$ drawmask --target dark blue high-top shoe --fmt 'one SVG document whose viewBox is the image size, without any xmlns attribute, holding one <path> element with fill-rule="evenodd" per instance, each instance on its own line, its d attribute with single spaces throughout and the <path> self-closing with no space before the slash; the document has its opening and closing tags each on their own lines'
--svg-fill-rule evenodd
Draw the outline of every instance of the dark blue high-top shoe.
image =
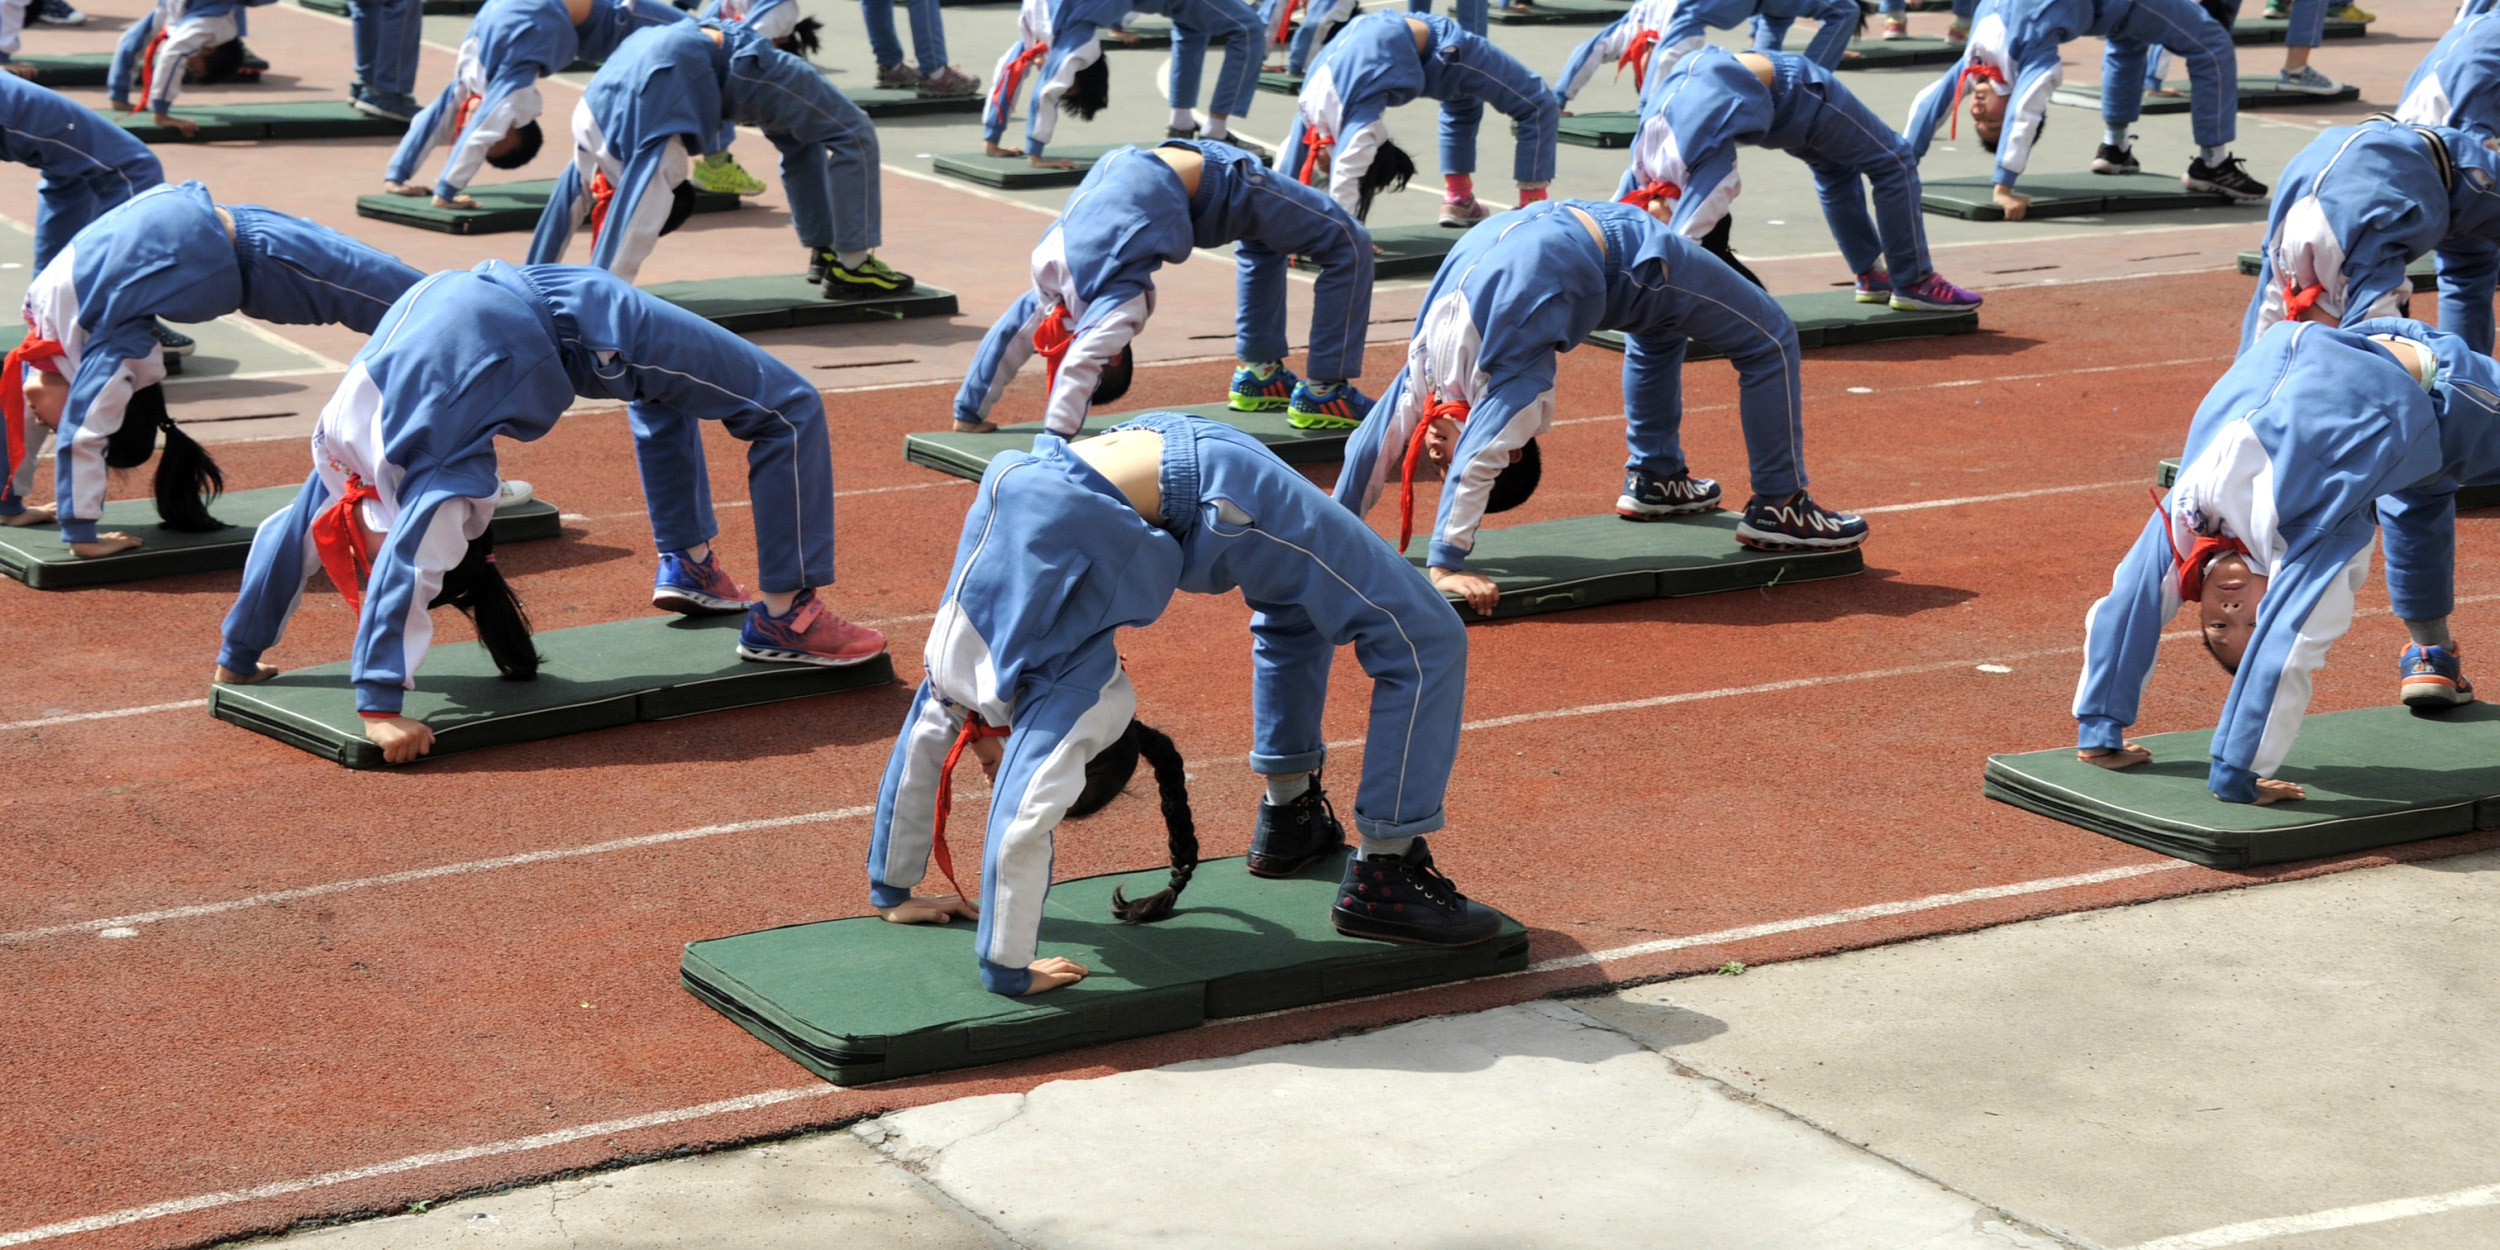
<svg viewBox="0 0 2500 1250">
<path fill-rule="evenodd" d="M 1268 878 L 1288 877 L 1343 846 L 1346 837 L 1321 784 L 1321 773 L 1311 772 L 1307 791 L 1283 807 L 1260 801 L 1256 828 L 1247 858 L 1247 868 L 1253 875 Z"/>
<path fill-rule="evenodd" d="M 1402 856 L 1356 857 L 1349 859 L 1331 919 L 1337 931 L 1350 937 L 1434 946 L 1466 946 L 1489 940 L 1499 933 L 1502 918 L 1493 909 L 1467 898 L 1435 868 L 1425 838 L 1417 837 Z"/>
</svg>

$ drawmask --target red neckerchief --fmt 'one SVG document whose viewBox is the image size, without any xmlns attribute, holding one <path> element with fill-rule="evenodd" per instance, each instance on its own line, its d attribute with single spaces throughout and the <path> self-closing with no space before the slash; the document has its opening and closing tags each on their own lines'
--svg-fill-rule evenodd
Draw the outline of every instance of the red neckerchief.
<svg viewBox="0 0 2500 1250">
<path fill-rule="evenodd" d="M 1620 198 L 1619 202 L 1647 209 L 1652 204 L 1660 200 L 1679 200 L 1683 189 L 1677 184 L 1661 180 L 1655 180 L 1640 185 Z"/>
<path fill-rule="evenodd" d="M 989 725 L 977 716 L 968 716 L 943 764 L 937 787 L 933 825 L 932 855 L 941 872 L 955 889 L 958 898 L 969 899 L 975 896 L 966 892 L 955 876 L 950 849 L 945 836 L 952 803 L 951 777 L 953 770 L 966 747 L 977 738 L 1006 738 L 1011 732 L 1010 727 Z"/>
<path fill-rule="evenodd" d="M 1321 135 L 1306 125 L 1303 139 L 1305 146 L 1305 154 L 1296 179 L 1305 186 L 1314 186 L 1313 179 L 1317 170 L 1317 162 L 1323 152 L 1335 146 L 1336 140 L 1333 136 Z"/>
<path fill-rule="evenodd" d="M 54 359 L 65 354 L 65 348 L 57 341 L 37 336 L 30 324 L 25 339 L 7 352 L 4 363 L 0 363 L 0 419 L 6 422 L 5 442 L 7 457 L 5 474 L 0 474 L 0 490 L 12 478 L 27 452 L 24 442 L 26 407 L 24 395 L 24 369 L 36 361 Z"/>
<path fill-rule="evenodd" d="M 1285 43 L 1295 13 L 1302 6 L 1302 0 L 1283 0 L 1279 7 L 1278 18 L 1270 42 L 1274 44 L 1281 45 Z"/>
<path fill-rule="evenodd" d="M 471 93 L 466 95 L 456 111 L 454 131 L 456 135 L 465 130 L 474 111 L 483 98 L 480 93 Z"/>
<path fill-rule="evenodd" d="M 1655 46 L 1663 35 L 1659 30 L 1644 28 L 1636 33 L 1627 45 L 1616 66 L 1617 79 L 1628 65 L 1634 74 L 1637 94 L 1644 90 L 1646 65 Z"/>
<path fill-rule="evenodd" d="M 1423 456 L 1427 432 L 1435 421 L 1446 417 L 1462 424 L 1467 420 L 1472 405 L 1466 400 L 1444 400 L 1437 397 L 1428 397 L 1423 413 L 1410 438 L 1403 463 L 1401 491 L 1401 526 L 1398 549 L 1403 554 L 1411 540 L 1415 477 L 1419 463 Z"/>
<path fill-rule="evenodd" d="M 1958 138 L 1958 122 L 1965 89 L 1974 78 L 1995 84 L 2000 90 L 2008 87 L 2004 74 L 1994 66 L 1974 59 L 1956 77 L 1949 132 L 1949 137 Z"/>
<path fill-rule="evenodd" d="M 1043 357 L 1046 368 L 1046 388 L 1055 390 L 1056 380 L 1065 356 L 1073 344 L 1074 337 L 1065 303 L 1055 303 L 1036 325 L 1032 337 L 1034 349 Z"/>
<path fill-rule="evenodd" d="M 603 169 L 594 172 L 589 189 L 592 200 L 590 217 L 591 237 L 594 243 L 603 228 L 616 193 L 616 188 Z"/>
<path fill-rule="evenodd" d="M 139 81 L 140 99 L 143 104 L 153 104 L 153 79 L 157 56 L 168 35 L 168 29 L 161 24 L 158 30 L 147 43 L 142 54 Z"/>
<path fill-rule="evenodd" d="M 1046 43 L 1025 46 L 1000 72 L 992 94 L 992 103 L 998 110 L 1002 119 L 1011 110 L 1024 74 L 1047 54 L 1049 47 Z"/>
<path fill-rule="evenodd" d="M 2296 278 L 2287 275 L 2283 282 L 2286 302 L 2285 319 L 2297 321 L 2326 294 L 2322 284 L 2312 283 L 2305 286 L 2299 285 Z"/>
<path fill-rule="evenodd" d="M 346 476 L 343 494 L 314 518 L 309 530 L 321 565 L 352 611 L 360 615 L 365 584 L 372 567 L 372 556 L 358 508 L 363 500 L 378 498 L 378 492 L 352 472 Z"/>
<path fill-rule="evenodd" d="M 2199 536 L 2184 553 L 2177 546 L 2175 532 L 2162 496 L 2158 490 L 2153 490 L 2156 512 L 2164 518 L 2164 532 L 2174 554 L 2174 576 L 2182 601 L 2192 603 L 2200 601 L 2206 575 L 2212 564 L 2228 554 L 2248 555 L 2248 549 L 2240 540 L 2227 536 Z"/>
</svg>

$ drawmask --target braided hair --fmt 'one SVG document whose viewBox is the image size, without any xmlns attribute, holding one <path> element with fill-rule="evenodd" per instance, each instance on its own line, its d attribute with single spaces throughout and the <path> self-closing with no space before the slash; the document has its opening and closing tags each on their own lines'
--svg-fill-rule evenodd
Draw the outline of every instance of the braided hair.
<svg viewBox="0 0 2500 1250">
<path fill-rule="evenodd" d="M 1199 859 L 1199 846 L 1187 792 L 1185 763 L 1169 736 L 1132 719 L 1122 736 L 1094 756 L 1086 765 L 1086 784 L 1066 815 L 1078 819 L 1100 810 L 1121 792 L 1132 778 L 1141 755 L 1155 772 L 1171 864 L 1168 886 L 1155 893 L 1132 901 L 1116 886 L 1111 903 L 1113 916 L 1125 924 L 1153 923 L 1174 913 L 1177 899 L 1190 883 Z"/>
</svg>

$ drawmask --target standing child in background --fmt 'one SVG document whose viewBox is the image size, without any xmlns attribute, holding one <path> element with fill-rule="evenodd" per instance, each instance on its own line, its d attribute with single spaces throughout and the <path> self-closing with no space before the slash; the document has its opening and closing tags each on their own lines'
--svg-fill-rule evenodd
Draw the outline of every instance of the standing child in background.
<svg viewBox="0 0 2500 1250">
<path fill-rule="evenodd" d="M 275 0 L 160 0 L 147 15 L 131 24 L 117 46 L 107 76 L 107 96 L 119 112 L 150 111 L 154 121 L 187 137 L 197 134 L 197 124 L 169 113 L 192 60 L 215 49 L 229 49 L 228 60 L 240 60 L 239 23 L 245 8 Z M 133 87 L 138 90 L 138 103 L 132 103 Z M 413 77 L 413 45 L 409 73 Z"/>
<path fill-rule="evenodd" d="M 2305 798 L 2302 786 L 2272 778 L 2291 750 L 2328 649 L 2351 627 L 2357 590 L 2367 579 L 2372 533 L 2383 528 L 2391 606 L 2413 639 L 2400 658 L 2400 699 L 2419 708 L 2453 707 L 2473 699 L 2448 628 L 2454 601 L 2454 493 L 2459 486 L 2500 482 L 2500 366 L 2455 338 L 2414 322 L 2388 317 L 2339 328 L 2297 323 L 2270 328 L 2219 380 L 2195 413 L 2176 481 L 2114 573 L 2111 591 L 2087 613 L 2085 659 L 2073 706 L 2082 760 L 2117 770 L 2151 761 L 2151 753 L 2123 736 L 2138 716 L 2166 625 L 2184 603 L 2197 604 L 2202 645 L 2233 678 L 2212 742 L 2208 789 L 2224 802 L 2265 804 Z"/>
<path fill-rule="evenodd" d="M 1499 216 L 1458 241 L 1425 295 L 1406 363 L 1349 442 L 1334 497 L 1357 515 L 1367 515 L 1393 477 L 1401 479 L 1399 552 L 1411 537 L 1413 484 L 1419 475 L 1446 474 L 1426 562 L 1434 585 L 1490 615 L 1500 598 L 1494 582 L 1465 568 L 1483 517 L 1525 503 L 1542 477 L 1536 440 L 1553 422 L 1557 358 L 1600 328 L 1624 332 L 1623 399 L 1630 458 L 1616 512 L 1629 521 L 1651 521 L 1718 508 L 1719 484 L 1691 474 L 1680 447 L 1681 379 L 1688 339 L 1720 349 L 1740 372 L 1740 408 L 1754 491 L 1736 531 L 1740 543 L 1768 550 L 1841 549 L 1861 545 L 1869 531 L 1861 518 L 1821 508 L 1806 494 L 1797 342 L 1793 323 L 1770 297 L 1645 211 L 1625 204 L 1573 200 L 1535 205 Z"/>
<path fill-rule="evenodd" d="M 1280 71 L 1297 76 L 1304 74 L 1318 48 L 1325 44 L 1335 31 L 1359 12 L 1358 0 L 1274 0 L 1264 0 L 1259 12 L 1261 23 L 1267 32 L 1267 46 L 1271 53 L 1279 47 L 1287 49 L 1287 58 Z M 1297 13 L 1301 20 L 1295 25 Z"/>
<path fill-rule="evenodd" d="M 2500 136 L 2500 20 L 2487 13 L 2463 16 L 2446 32 L 2408 78 L 2402 103 L 2394 113 L 2398 120 L 2419 125 L 2447 126 L 2478 132 L 2486 137 Z"/>
<path fill-rule="evenodd" d="M 490 263 L 426 277 L 391 308 L 323 411 L 312 440 L 313 466 L 293 506 L 264 522 L 255 536 L 237 602 L 225 618 L 215 680 L 249 684 L 276 674 L 260 657 L 279 641 L 312 572 L 325 569 L 359 614 L 350 674 L 367 735 L 395 765 L 428 753 L 433 732 L 400 712 L 433 636 L 425 611 L 446 601 L 475 612 L 482 639 L 508 679 L 528 680 L 537 668 L 524 617 L 493 564 L 487 530 L 500 493 L 496 438 L 535 441 L 579 398 L 625 401 L 660 559 L 653 603 L 677 612 L 745 611 L 737 653 L 746 660 L 838 666 L 865 662 L 884 652 L 883 635 L 835 616 L 817 596 L 833 582 L 833 485 L 821 397 L 801 376 L 735 335 L 593 268 Z M 707 420 L 746 442 L 762 596 L 751 600 L 709 549 L 716 533 L 701 442 Z"/>
<path fill-rule="evenodd" d="M 2245 353 L 2276 321 L 2302 319 L 2349 326 L 2374 318 L 2405 315 L 2413 289 L 2407 266 L 2423 255 L 2438 254 L 2440 326 L 2486 355 L 2494 346 L 2493 296 L 2500 287 L 2500 157 L 2475 132 L 2394 122 L 2383 117 L 2324 130 L 2287 164 L 2269 212 L 2258 283 L 2244 318 L 2240 350 Z"/>
<path fill-rule="evenodd" d="M 1779 149 L 1804 160 L 1814 175 L 1828 224 L 1855 279 L 1856 299 L 1909 311 L 1948 311 L 1978 307 L 1983 298 L 1942 278 L 1932 267 L 1923 230 L 1918 170 L 1907 145 L 1827 70 L 1796 54 L 1735 53 L 1712 45 L 1687 58 L 1644 101 L 1631 159 L 1617 197 L 1646 207 L 1686 237 L 1704 241 L 1724 220 L 1741 186 L 1736 167 L 1737 145 Z M 1872 185 L 1876 212 L 1868 215 L 1867 186 Z"/>
<path fill-rule="evenodd" d="M 1439 224 L 1464 229 L 1496 211 L 1477 201 L 1472 176 L 1476 167 L 1478 130 L 1488 101 L 1515 122 L 1514 173 L 1521 205 L 1542 200 L 1555 171 L 1560 104 L 1543 79 L 1507 53 L 1448 18 L 1380 12 L 1358 17 L 1327 45 L 1300 89 L 1297 117 L 1274 167 L 1312 186 L 1324 175 L 1329 194 L 1355 216 L 1363 216 L 1381 179 L 1370 177 L 1378 163 L 1402 185 L 1413 161 L 1390 140 L 1384 112 L 1420 97 L 1440 100 L 1440 155 L 1445 181 Z"/>
<path fill-rule="evenodd" d="M 140 545 L 126 533 L 98 533 L 110 470 L 143 462 L 162 428 L 167 452 L 157 474 L 158 511 L 177 531 L 221 528 L 198 503 L 220 480 L 214 465 L 166 416 L 158 317 L 197 324 L 238 312 L 277 324 L 341 324 L 366 334 L 420 274 L 385 253 L 315 223 L 249 204 L 217 205 L 199 181 L 151 189 L 97 219 L 36 275 L 25 297 L 26 340 L 9 354 L 0 386 L 0 410 L 12 409 L 22 365 L 35 369 L 26 397 L 58 433 L 54 506 L 63 537 L 81 557 L 103 556 Z M 0 513 L 42 519 L 41 510 L 23 508 L 20 486 L 0 501 Z M 18 412 L 4 411 L 11 430 L 26 429 Z"/>
<path fill-rule="evenodd" d="M 892 0 L 862 0 L 863 16 L 877 69 L 878 88 L 915 90 L 920 99 L 969 96 L 979 91 L 980 79 L 966 75 L 949 62 L 940 0 L 904 0 L 908 5 L 912 47 L 918 65 L 907 65 L 894 20 Z"/>
<path fill-rule="evenodd" d="M 1268 169 L 1255 155 L 1214 141 L 1170 140 L 1151 150 L 1124 146 L 1095 164 L 1033 253 L 1034 288 L 1009 307 L 985 336 L 954 405 L 957 432 L 991 431 L 990 412 L 1018 370 L 1037 351 L 1044 357 L 1049 392 L 1044 411 L 1045 428 L 1063 438 L 1075 437 L 1094 402 L 1111 402 L 1125 392 L 1133 359 L 1130 344 L 1153 311 L 1155 270 L 1188 260 L 1196 249 L 1238 244 L 1237 366 L 1229 404 L 1242 412 L 1286 409 L 1297 428 L 1352 428 L 1372 403 L 1346 380 L 1361 373 L 1374 263 L 1368 232 L 1335 202 Z M 1294 255 L 1319 264 L 1307 364 L 1313 381 L 1299 381 L 1281 362 L 1287 352 L 1286 267 Z"/>
<path fill-rule="evenodd" d="M 354 78 L 348 91 L 354 108 L 369 115 L 410 122 L 421 107 L 415 96 L 419 55 L 423 37 L 422 0 L 350 0 L 349 9 L 354 49 Z M 245 0 L 264 4 L 270 0 Z M 160 0 L 162 4 L 181 0 Z"/>
<path fill-rule="evenodd" d="M 603 63 L 627 36 L 643 27 L 689 21 L 687 14 L 662 0 L 488 0 L 473 21 L 460 50 L 453 80 L 413 121 L 385 171 L 385 189 L 394 195 L 423 196 L 429 189 L 411 182 L 419 165 L 435 147 L 450 144 L 451 153 L 431 193 L 437 207 L 475 208 L 465 189 L 483 163 L 507 170 L 525 167 L 542 148 L 543 134 L 538 118 L 544 109 L 537 82 L 569 68 L 577 59 Z"/>
<path fill-rule="evenodd" d="M 1040 993 L 1084 978 L 1087 968 L 1037 950 L 1056 826 L 1087 787 L 1086 769 L 1134 720 L 1136 697 L 1118 656 L 1118 630 L 1154 623 L 1178 591 L 1219 595 L 1238 589 L 1253 612 L 1252 770 L 1268 780 L 1246 866 L 1255 876 L 1287 877 L 1337 851 L 1344 837 L 1319 780 L 1327 749 L 1321 722 L 1335 650 L 1350 643 L 1374 686 L 1354 815 L 1362 847 L 1348 862 L 1330 920 L 1340 934 L 1438 947 L 1472 945 L 1499 933 L 1500 915 L 1466 897 L 1436 869 L 1423 835 L 1440 830 L 1465 699 L 1466 632 L 1450 608 L 1399 556 L 1253 439 L 1230 427 L 1179 413 L 1153 413 L 1075 445 L 1041 433 L 1032 451 L 993 458 L 974 499 L 924 653 L 925 674 L 889 760 L 870 836 L 869 900 L 890 921 L 921 924 L 977 915 L 977 969 L 984 988 L 1006 996 Z M 967 745 L 995 769 L 977 910 L 961 897 L 914 897 L 932 858 L 953 877 L 944 841 L 946 768 Z"/>
</svg>

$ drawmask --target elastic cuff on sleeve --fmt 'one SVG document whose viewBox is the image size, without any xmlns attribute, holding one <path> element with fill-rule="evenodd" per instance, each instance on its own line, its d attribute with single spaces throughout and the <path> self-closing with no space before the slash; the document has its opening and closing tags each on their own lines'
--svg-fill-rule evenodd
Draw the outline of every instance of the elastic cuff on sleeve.
<svg viewBox="0 0 2500 1250">
<path fill-rule="evenodd" d="M 1032 976 L 1029 968 L 1008 966 L 981 959 L 979 963 L 980 976 L 985 990 L 1004 996 L 1021 996 L 1030 987 Z"/>
<path fill-rule="evenodd" d="M 2208 789 L 2224 802 L 2252 803 L 2256 800 L 2255 773 L 2215 759 L 2210 765 Z"/>
<path fill-rule="evenodd" d="M 396 683 L 360 682 L 356 684 L 357 698 L 357 709 L 360 715 L 371 712 L 392 715 L 401 715 L 404 705 L 405 689 Z"/>
<path fill-rule="evenodd" d="M 432 192 L 436 197 L 447 200 L 455 199 L 464 192 L 465 188 L 452 185 L 446 181 L 438 183 Z"/>
<path fill-rule="evenodd" d="M 1995 171 L 1993 181 L 1994 186 L 2011 190 L 2021 175 L 2015 172 L 2000 168 Z"/>
<path fill-rule="evenodd" d="M 1430 543 L 1428 561 L 1430 567 L 1462 572 L 1467 566 L 1467 561 L 1470 551 L 1450 544 L 1437 538 Z"/>
<path fill-rule="evenodd" d="M 886 908 L 898 906 L 908 901 L 911 896 L 911 889 L 876 883 L 870 885 L 870 898 L 873 907 Z"/>
<path fill-rule="evenodd" d="M 2125 728 L 2112 718 L 2099 716 L 2077 717 L 2078 734 L 2077 741 L 2078 749 L 2098 749 L 2115 750 L 2123 747 Z"/>
<path fill-rule="evenodd" d="M 66 542 L 75 543 L 92 543 L 97 541 L 97 523 L 91 520 L 65 519 L 60 522 L 61 533 Z"/>
</svg>

